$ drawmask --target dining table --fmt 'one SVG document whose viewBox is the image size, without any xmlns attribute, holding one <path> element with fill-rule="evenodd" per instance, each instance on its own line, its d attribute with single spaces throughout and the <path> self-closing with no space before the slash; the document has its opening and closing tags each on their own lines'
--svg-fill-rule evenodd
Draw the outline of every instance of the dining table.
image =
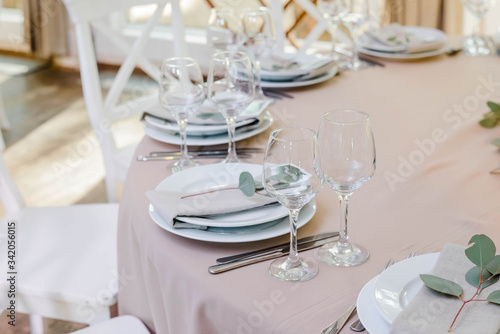
<svg viewBox="0 0 500 334">
<path fill-rule="evenodd" d="M 149 213 L 150 202 L 145 194 L 169 176 L 168 161 L 132 161 L 120 200 L 118 233 L 119 315 L 131 314 L 141 319 L 153 334 L 222 334 L 257 333 L 318 334 L 353 303 L 366 283 L 379 274 L 389 259 L 396 261 L 404 260 L 410 252 L 420 254 L 440 252 L 446 242 L 466 246 L 473 234 L 485 234 L 498 243 L 500 239 L 500 175 L 489 172 L 500 167 L 500 150 L 490 142 L 500 136 L 500 127 L 491 129 L 481 127 L 478 123 L 489 110 L 487 101 L 500 102 L 500 56 L 471 57 L 460 54 L 452 56 L 444 55 L 408 61 L 376 59 L 385 66 L 373 66 L 357 71 L 341 71 L 331 79 L 311 86 L 285 89 L 293 97 L 276 100 L 268 109 L 275 120 L 269 129 L 253 137 L 237 142 L 237 147 L 266 147 L 270 132 L 280 127 L 299 126 L 317 130 L 323 113 L 338 109 L 353 109 L 367 112 L 370 116 L 376 147 L 376 171 L 372 178 L 352 195 L 349 208 L 349 238 L 370 250 L 368 262 L 354 267 L 336 267 L 317 260 L 318 248 L 300 252 L 299 256 L 316 259 L 319 266 L 318 275 L 311 280 L 299 283 L 280 281 L 268 273 L 269 260 L 215 275 L 207 270 L 218 258 L 287 242 L 291 236 L 287 234 L 264 240 L 239 243 L 224 243 L 190 239 L 171 233 L 155 224 Z M 340 205 L 336 193 L 325 184 L 316 197 L 317 209 L 312 219 L 297 231 L 299 238 L 340 229 Z M 164 143 L 145 136 L 138 145 L 135 155 L 146 155 L 154 151 L 178 150 L 178 146 Z M 242 162 L 263 165 L 264 153 L 254 153 Z M 217 159 L 203 159 L 201 165 L 220 163 Z M 349 320 L 340 333 L 350 333 Z"/>
</svg>

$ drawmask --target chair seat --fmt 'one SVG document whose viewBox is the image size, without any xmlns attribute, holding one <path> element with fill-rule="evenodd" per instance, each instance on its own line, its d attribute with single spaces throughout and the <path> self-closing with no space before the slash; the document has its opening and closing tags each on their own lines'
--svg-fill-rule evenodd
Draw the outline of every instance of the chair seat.
<svg viewBox="0 0 500 334">
<path fill-rule="evenodd" d="M 73 332 L 73 334 L 149 334 L 149 332 L 142 322 L 137 318 L 129 315 L 125 315 L 114 318 L 98 325 L 93 326 L 89 327 Z"/>
<path fill-rule="evenodd" d="M 7 230 L 6 222 L 16 221 L 16 271 L 18 272 L 17 295 L 21 312 L 30 313 L 30 309 L 33 304 L 47 303 L 47 300 L 56 301 L 59 305 L 53 307 L 58 308 L 67 303 L 73 304 L 75 312 L 85 313 L 84 307 L 108 307 L 115 303 L 118 284 L 116 238 L 117 232 L 118 204 L 92 204 L 61 207 L 26 208 L 17 213 L 6 215 L 2 221 L 2 232 Z M 1 262 L 6 263 L 6 252 L 0 252 Z M 6 249 L 5 232 L 0 243 L 2 248 Z M 1 280 L 0 285 L 5 286 L 6 280 Z M 89 323 L 94 320 L 89 318 L 89 321 L 81 321 Z"/>
</svg>

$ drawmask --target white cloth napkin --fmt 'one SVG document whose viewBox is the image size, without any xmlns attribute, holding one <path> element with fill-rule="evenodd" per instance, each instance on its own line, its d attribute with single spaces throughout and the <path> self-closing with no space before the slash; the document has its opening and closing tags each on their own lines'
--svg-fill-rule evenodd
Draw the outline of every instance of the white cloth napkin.
<svg viewBox="0 0 500 334">
<path fill-rule="evenodd" d="M 250 209 L 276 202 L 274 198 L 258 194 L 251 197 L 247 197 L 238 189 L 233 189 L 229 190 L 221 190 L 206 194 L 182 198 L 182 197 L 192 194 L 185 193 L 155 190 L 146 192 L 146 195 L 157 212 L 167 223 L 176 228 L 200 228 L 199 226 L 192 224 L 178 222 L 174 222 L 174 218 L 178 216 L 202 216 L 225 213 L 236 212 Z M 237 187 L 237 185 L 223 187 L 228 188 Z M 202 193 L 202 191 L 196 193 Z"/>
<path fill-rule="evenodd" d="M 462 304 L 458 297 L 448 296 L 423 286 L 414 298 L 394 320 L 391 327 L 390 334 L 418 334 L 422 333 L 429 334 L 448 334 L 448 330 Z M 454 325 L 451 334 L 471 334 L 475 333 L 488 334 L 500 334 L 500 306 L 485 302 L 471 302 L 465 306 Z M 431 274 L 446 279 L 453 281 L 461 286 L 464 290 L 462 296 L 465 300 L 469 300 L 477 290 L 465 281 L 465 273 L 475 265 L 466 258 L 464 247 L 446 243 Z M 479 297 L 485 300 L 489 293 L 499 288 L 492 285 L 481 293 Z"/>
<path fill-rule="evenodd" d="M 399 24 L 395 23 L 382 27 L 378 32 L 366 32 L 375 42 L 380 44 L 380 51 L 397 52 L 401 52 L 410 54 L 419 53 L 436 50 L 440 48 L 444 45 L 444 40 L 440 39 L 423 39 L 405 31 L 404 27 Z"/>
</svg>

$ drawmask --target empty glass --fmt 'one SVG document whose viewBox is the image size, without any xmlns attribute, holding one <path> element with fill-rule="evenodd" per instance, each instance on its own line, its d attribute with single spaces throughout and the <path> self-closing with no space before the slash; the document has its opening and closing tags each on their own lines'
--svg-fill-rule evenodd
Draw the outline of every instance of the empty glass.
<svg viewBox="0 0 500 334">
<path fill-rule="evenodd" d="M 236 134 L 236 119 L 253 100 L 255 91 L 253 73 L 251 63 L 247 55 L 242 52 L 226 51 L 213 54 L 211 59 L 207 81 L 207 95 L 211 102 L 215 105 L 225 118 L 228 125 L 229 144 L 227 157 L 223 161 L 223 163 L 236 163 L 240 162 L 237 156 L 234 139 Z"/>
<path fill-rule="evenodd" d="M 484 15 L 492 8 L 495 3 L 495 0 L 461 0 L 464 6 L 474 17 L 473 31 L 472 36 L 468 38 L 463 41 L 463 53 L 467 55 L 475 56 L 480 55 L 489 55 L 492 51 L 490 47 L 486 41 L 479 35 L 479 29 L 480 23 Z"/>
<path fill-rule="evenodd" d="M 289 256 L 285 259 L 278 259 L 271 263 L 269 271 L 273 276 L 286 281 L 303 281 L 311 279 L 316 275 L 318 267 L 315 261 L 311 259 L 301 260 L 298 255 L 297 244 L 297 222 L 300 210 L 320 191 L 322 184 L 322 179 L 316 174 L 318 161 L 316 133 L 308 128 L 296 127 L 289 127 L 275 130 L 271 133 L 266 150 L 263 168 L 263 186 L 270 195 L 287 208 L 289 212 L 291 233 Z"/>
<path fill-rule="evenodd" d="M 331 36 L 332 46 L 331 52 L 331 56 L 336 59 L 338 57 L 335 50 L 336 44 L 336 31 L 340 22 L 340 17 L 345 14 L 346 8 L 343 0 L 318 0 L 317 5 L 319 10 L 322 14 L 325 19 L 329 21 L 329 31 Z"/>
<path fill-rule="evenodd" d="M 212 8 L 207 27 L 207 42 L 216 52 L 225 51 L 237 51 L 243 42 L 241 34 L 241 19 L 238 11 L 232 8 L 225 7 L 223 8 Z"/>
<path fill-rule="evenodd" d="M 247 51 L 251 56 L 255 70 L 255 78 L 257 89 L 255 99 L 265 100 L 266 98 L 263 93 L 261 85 L 261 63 L 260 65 L 261 58 L 270 54 L 275 41 L 275 34 L 270 12 L 266 7 L 260 7 L 256 9 L 244 9 L 242 12 L 242 29 L 245 40 L 244 44 Z"/>
<path fill-rule="evenodd" d="M 195 166 L 197 164 L 188 156 L 186 127 L 189 115 L 197 111 L 198 107 L 202 104 L 205 98 L 203 83 L 203 78 L 198 64 L 195 59 L 187 57 L 179 57 L 177 58 L 170 58 L 163 61 L 161 69 L 159 98 L 161 104 L 176 120 L 179 127 L 179 131 L 181 139 L 181 156 L 175 163 L 171 165 L 170 170 L 173 173 Z"/>
<path fill-rule="evenodd" d="M 375 146 L 368 113 L 354 110 L 339 110 L 325 113 L 322 118 L 318 132 L 318 142 L 321 159 L 320 171 L 325 183 L 337 193 L 341 208 L 340 231 L 338 242 L 325 245 L 319 249 L 318 256 L 321 261 L 338 266 L 352 266 L 364 263 L 369 258 L 369 252 L 364 248 L 350 242 L 348 234 L 348 210 L 349 200 L 353 192 L 369 180 L 375 172 Z"/>
</svg>

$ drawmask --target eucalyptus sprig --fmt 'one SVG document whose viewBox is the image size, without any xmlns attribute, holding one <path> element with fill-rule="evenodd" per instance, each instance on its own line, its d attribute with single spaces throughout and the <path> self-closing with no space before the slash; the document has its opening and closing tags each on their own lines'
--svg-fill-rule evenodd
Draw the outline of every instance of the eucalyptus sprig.
<svg viewBox="0 0 500 334">
<path fill-rule="evenodd" d="M 474 295 L 468 300 L 462 299 L 463 288 L 455 282 L 432 275 L 423 274 L 419 276 L 426 286 L 436 291 L 459 298 L 463 303 L 448 330 L 450 332 L 455 322 L 466 304 L 470 302 L 488 302 L 500 305 L 500 290 L 493 291 L 488 295 L 487 299 L 477 299 L 484 289 L 494 284 L 499 280 L 500 272 L 500 255 L 496 255 L 496 248 L 494 243 L 490 238 L 482 234 L 480 235 L 474 235 L 469 241 L 468 245 L 473 245 L 465 250 L 466 257 L 475 265 L 466 273 L 465 278 L 468 283 L 477 289 Z"/>
<path fill-rule="evenodd" d="M 484 114 L 482 119 L 479 123 L 482 127 L 489 128 L 493 128 L 500 124 L 500 105 L 496 103 L 490 101 L 486 103 L 490 109 L 490 111 Z"/>
<path fill-rule="evenodd" d="M 239 189 L 248 197 L 252 197 L 256 193 L 264 189 L 264 188 L 260 182 L 255 182 L 253 177 L 250 173 L 245 171 L 240 174 L 239 179 L 239 183 L 237 187 L 232 187 L 220 188 L 199 193 L 187 195 L 180 198 L 182 199 L 190 197 L 198 196 L 219 191 L 232 190 Z"/>
</svg>

